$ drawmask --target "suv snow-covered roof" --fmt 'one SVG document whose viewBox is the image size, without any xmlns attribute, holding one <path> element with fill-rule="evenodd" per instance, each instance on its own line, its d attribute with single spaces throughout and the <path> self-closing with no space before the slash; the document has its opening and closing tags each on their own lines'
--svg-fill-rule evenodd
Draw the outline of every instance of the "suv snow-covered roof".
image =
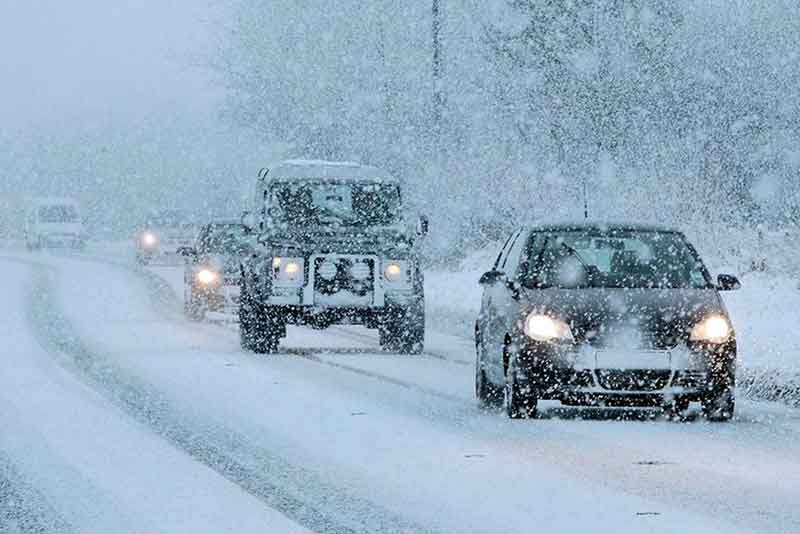
<svg viewBox="0 0 800 534">
<path fill-rule="evenodd" d="M 396 179 L 387 172 L 379 168 L 352 162 L 342 162 L 318 160 L 285 160 L 261 172 L 261 178 L 270 181 L 317 181 L 321 180 L 350 181 L 371 181 L 385 183 L 397 183 Z"/>
</svg>

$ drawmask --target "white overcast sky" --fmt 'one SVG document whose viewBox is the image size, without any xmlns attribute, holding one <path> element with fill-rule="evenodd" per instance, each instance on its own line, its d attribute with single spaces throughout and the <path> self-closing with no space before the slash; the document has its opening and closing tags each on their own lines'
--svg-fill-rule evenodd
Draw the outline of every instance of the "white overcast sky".
<svg viewBox="0 0 800 534">
<path fill-rule="evenodd" d="M 191 64 L 210 51 L 212 30 L 209 22 L 219 16 L 219 8 L 212 9 L 213 0 L 0 0 L 0 125 L 17 129 L 39 128 L 82 120 L 90 121 L 158 114 L 206 114 L 214 112 L 220 91 L 211 83 L 209 73 Z"/>
</svg>

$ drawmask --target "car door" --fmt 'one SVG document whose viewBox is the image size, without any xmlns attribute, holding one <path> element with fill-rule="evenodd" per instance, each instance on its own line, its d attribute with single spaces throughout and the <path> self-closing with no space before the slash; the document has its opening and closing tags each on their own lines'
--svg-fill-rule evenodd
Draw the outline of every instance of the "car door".
<svg viewBox="0 0 800 534">
<path fill-rule="evenodd" d="M 508 260 L 520 238 L 522 231 L 518 230 L 510 235 L 505 247 L 498 257 L 492 270 L 503 274 L 493 277 L 484 284 L 482 308 L 482 324 L 481 337 L 484 347 L 483 360 L 483 366 L 490 380 L 496 384 L 501 383 L 504 378 L 502 359 L 503 346 L 505 338 L 504 326 L 507 322 L 506 313 L 506 307 L 508 289 L 506 285 L 508 274 L 505 270 L 509 264 Z"/>
</svg>

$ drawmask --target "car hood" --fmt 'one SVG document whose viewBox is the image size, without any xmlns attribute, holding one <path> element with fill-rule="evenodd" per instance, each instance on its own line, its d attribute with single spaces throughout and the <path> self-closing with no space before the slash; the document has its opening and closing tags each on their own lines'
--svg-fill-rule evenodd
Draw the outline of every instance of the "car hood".
<svg viewBox="0 0 800 534">
<path fill-rule="evenodd" d="M 366 228 L 330 227 L 318 227 L 306 229 L 273 231 L 264 235 L 261 240 L 266 244 L 274 244 L 280 246 L 294 246 L 306 252 L 327 252 L 373 254 L 399 253 L 410 252 L 413 246 L 413 241 L 404 230 L 393 227 Z"/>
<path fill-rule="evenodd" d="M 559 318 L 570 324 L 576 341 L 599 346 L 618 346 L 659 349 L 668 348 L 688 339 L 691 328 L 710 314 L 728 315 L 716 289 L 641 289 L 585 288 L 580 289 L 559 289 L 525 290 L 522 295 L 527 313 L 534 311 L 544 312 Z"/>
</svg>

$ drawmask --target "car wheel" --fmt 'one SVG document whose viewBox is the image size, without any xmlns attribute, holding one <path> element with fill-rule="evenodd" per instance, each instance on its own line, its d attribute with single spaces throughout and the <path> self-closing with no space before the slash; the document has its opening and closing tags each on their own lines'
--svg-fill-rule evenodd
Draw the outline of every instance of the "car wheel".
<svg viewBox="0 0 800 534">
<path fill-rule="evenodd" d="M 726 422 L 731 420 L 734 414 L 735 408 L 735 396 L 732 388 L 721 392 L 709 392 L 702 401 L 702 407 L 703 413 L 708 420 L 714 422 Z"/>
<path fill-rule="evenodd" d="M 482 354 L 483 354 L 482 344 L 479 340 L 476 344 L 475 392 L 475 394 L 480 406 L 487 408 L 496 408 L 502 405 L 503 399 L 503 391 L 488 380 L 487 376 L 482 364 L 483 360 Z"/>
<path fill-rule="evenodd" d="M 687 398 L 681 397 L 676 397 L 664 403 L 662 407 L 667 418 L 673 420 L 682 420 L 685 418 L 688 411 L 690 402 Z"/>
<path fill-rule="evenodd" d="M 727 363 L 719 366 L 712 371 L 712 383 L 710 388 L 701 401 L 702 409 L 704 415 L 709 421 L 718 422 L 726 422 L 731 420 L 734 414 L 735 408 L 735 368 L 733 363 Z"/>
<path fill-rule="evenodd" d="M 184 313 L 186 318 L 192 321 L 199 321 L 203 319 L 204 315 L 201 303 L 194 295 L 194 293 L 188 286 L 185 290 L 184 303 Z"/>
<path fill-rule="evenodd" d="M 537 404 L 538 398 L 532 390 L 523 390 L 516 381 L 516 371 L 509 369 L 506 380 L 505 393 L 505 406 L 508 417 L 512 419 L 522 419 L 535 418 L 537 414 Z"/>
</svg>

